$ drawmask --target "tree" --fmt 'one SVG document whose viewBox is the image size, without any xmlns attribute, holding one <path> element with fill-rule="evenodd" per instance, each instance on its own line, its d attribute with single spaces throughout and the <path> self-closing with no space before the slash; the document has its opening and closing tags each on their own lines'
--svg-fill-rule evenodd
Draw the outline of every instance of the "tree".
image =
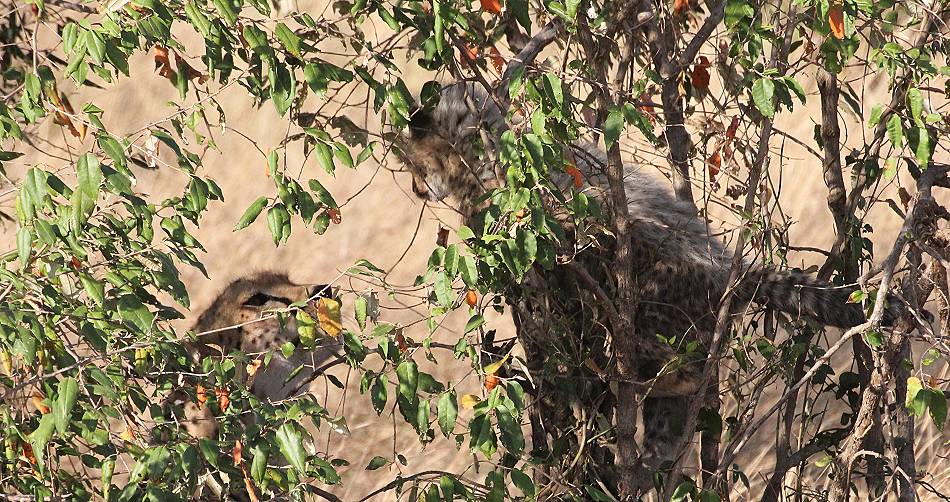
<svg viewBox="0 0 950 502">
<path fill-rule="evenodd" d="M 9 219 L 16 222 L 0 278 L 0 418 L 5 452 L 0 471 L 4 494 L 125 500 L 191 498 L 208 480 L 253 500 L 278 494 L 329 499 L 346 461 L 309 448 L 313 427 L 341 427 L 341 422 L 312 394 L 276 404 L 257 399 L 234 375 L 246 353 L 192 363 L 172 323 L 190 303 L 180 268 L 203 268 L 193 234 L 209 204 L 227 195 L 201 170 L 204 152 L 215 150 L 222 135 L 235 134 L 217 97 L 240 85 L 253 105 L 275 108 L 288 132 L 279 148 L 260 152 L 277 196 L 261 195 L 235 224 L 237 231 L 263 217 L 277 247 L 302 228 L 321 234 L 341 221 L 341 206 L 313 173 L 390 162 L 416 101 L 404 79 L 418 71 L 476 81 L 529 119 L 529 126 L 509 132 L 500 160 L 508 170 L 507 185 L 493 192 L 480 227 L 460 226 L 453 243 L 441 238 L 414 287 L 390 284 L 386 271 L 362 259 L 344 273 L 375 284 L 372 292 L 345 292 L 359 330 L 343 330 L 341 360 L 361 376 L 359 403 L 381 414 L 390 405 L 426 444 L 441 433 L 490 467 L 476 479 L 431 470 L 386 481 L 371 495 L 450 500 L 554 499 L 633 500 L 641 488 L 635 423 L 644 388 L 636 384 L 638 344 L 654 335 L 631 332 L 637 305 L 628 215 L 604 207 L 625 208 L 624 161 L 650 159 L 668 172 L 677 197 L 697 204 L 704 216 L 727 213 L 737 221 L 731 282 L 737 281 L 745 254 L 784 267 L 794 249 L 778 186 L 786 142 L 796 143 L 822 171 L 835 239 L 817 275 L 854 289 L 851 300 L 868 306 L 868 322 L 838 336 L 767 310 L 733 323 L 727 294 L 721 299 L 716 331 L 708 347 L 664 339 L 675 353 L 705 351 L 702 392 L 689 400 L 678 460 L 651 475 L 663 500 L 726 500 L 732 494 L 771 500 L 794 498 L 864 499 L 894 493 L 900 501 L 950 492 L 922 468 L 914 442 L 946 422 L 947 404 L 940 365 L 948 353 L 944 337 L 950 318 L 946 262 L 950 239 L 939 224 L 949 216 L 932 189 L 950 187 L 941 140 L 946 132 L 946 3 L 839 1 L 749 2 L 505 1 L 336 1 L 319 15 L 255 0 L 117 0 L 100 4 L 55 0 L 5 4 L 0 149 Z M 73 107 L 73 88 L 111 88 L 118 80 L 147 78 L 129 71 L 144 56 L 180 95 L 166 118 L 121 131 L 107 127 L 95 100 Z M 222 426 L 218 438 L 189 438 L 159 405 L 181 382 L 179 374 L 198 375 L 215 388 L 210 402 Z M 469 318 L 453 343 L 410 339 L 376 307 L 379 295 L 415 295 L 422 290 L 429 334 L 438 332 L 443 315 L 462 308 Z M 607 152 L 607 200 L 561 190 L 549 180 L 561 173 L 577 176 L 562 147 L 582 138 L 600 142 Z M 176 170 L 188 177 L 179 194 L 165 198 L 144 194 L 136 185 L 136 169 Z M 496 338 L 486 310 L 512 313 L 524 357 Z M 883 202 L 904 220 L 900 233 L 876 236 L 865 218 Z M 803 119 L 820 102 L 813 139 L 790 136 L 778 121 Z M 50 124 L 78 149 L 61 159 L 43 147 Z M 442 383 L 418 367 L 422 359 L 458 367 L 458 377 Z M 888 293 L 906 307 L 895 326 L 882 326 Z M 483 383 L 479 395 L 462 393 L 461 375 L 474 371 Z M 700 433 L 700 470 L 688 459 L 693 430 Z M 749 461 L 751 445 L 767 446 L 768 461 Z M 353 108 L 375 118 L 359 125 L 342 113 Z M 421 86 L 421 100 L 438 94 L 438 79 Z M 401 458 L 396 452 L 365 467 L 370 472 Z M 883 78 L 890 96 L 864 91 Z M 850 349 L 851 368 L 832 361 Z M 175 165 L 162 163 L 159 149 L 174 153 Z M 888 244 L 875 257 L 872 234 Z M 208 399 L 202 389 L 186 388 L 192 399 Z M 899 200 L 883 197 L 897 183 Z M 936 323 L 923 309 L 936 305 Z M 556 194 L 554 207 L 540 192 Z"/>
</svg>

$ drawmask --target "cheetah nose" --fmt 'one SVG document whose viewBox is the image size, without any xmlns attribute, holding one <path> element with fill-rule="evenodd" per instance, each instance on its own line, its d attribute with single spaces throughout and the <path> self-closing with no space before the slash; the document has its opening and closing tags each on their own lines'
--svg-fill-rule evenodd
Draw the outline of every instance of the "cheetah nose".
<svg viewBox="0 0 950 502">
<path fill-rule="evenodd" d="M 423 183 L 420 184 L 416 178 L 413 178 L 412 185 L 413 192 L 418 196 L 422 198 L 427 198 L 429 194 L 429 191 L 426 185 Z"/>
<path fill-rule="evenodd" d="M 308 290 L 308 298 L 332 298 L 332 293 L 330 285 L 324 284 L 319 284 L 311 286 Z"/>
</svg>

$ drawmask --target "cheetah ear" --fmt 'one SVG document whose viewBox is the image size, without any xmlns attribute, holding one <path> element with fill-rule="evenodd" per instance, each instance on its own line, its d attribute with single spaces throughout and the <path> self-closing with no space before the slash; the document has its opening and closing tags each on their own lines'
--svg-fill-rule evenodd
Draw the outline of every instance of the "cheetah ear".
<svg viewBox="0 0 950 502">
<path fill-rule="evenodd" d="M 410 109 L 409 118 L 410 116 L 409 125 L 410 132 L 413 139 L 420 139 L 430 134 L 432 130 L 433 120 L 431 112 L 422 107 L 413 104 Z"/>
</svg>

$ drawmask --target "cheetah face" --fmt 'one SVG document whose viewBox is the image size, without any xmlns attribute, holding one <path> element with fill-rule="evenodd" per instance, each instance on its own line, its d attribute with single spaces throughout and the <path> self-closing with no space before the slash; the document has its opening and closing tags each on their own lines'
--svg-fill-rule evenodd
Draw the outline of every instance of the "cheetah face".
<svg viewBox="0 0 950 502">
<path fill-rule="evenodd" d="M 242 325 L 236 347 L 246 354 L 259 358 L 268 352 L 272 353 L 269 363 L 254 376 L 251 391 L 258 397 L 274 401 L 284 399 L 306 389 L 302 388 L 312 377 L 316 368 L 329 356 L 326 350 L 312 350 L 302 346 L 296 316 L 292 311 L 282 318 L 277 316 L 277 312 L 284 312 L 297 301 L 311 300 L 301 309 L 313 319 L 317 319 L 317 302 L 320 297 L 330 297 L 329 287 L 321 285 L 310 289 L 290 284 L 264 289 L 249 291 L 239 308 Z M 292 343 L 297 347 L 289 357 L 284 355 L 281 349 L 286 343 Z"/>
<path fill-rule="evenodd" d="M 453 186 L 452 181 L 456 176 L 452 168 L 454 163 L 452 162 L 453 150 L 450 144 L 446 141 L 433 135 L 428 135 L 422 138 L 410 141 L 404 146 L 401 159 L 412 175 L 412 189 L 415 194 L 422 199 L 434 202 L 439 202 L 456 193 L 458 187 Z"/>
</svg>

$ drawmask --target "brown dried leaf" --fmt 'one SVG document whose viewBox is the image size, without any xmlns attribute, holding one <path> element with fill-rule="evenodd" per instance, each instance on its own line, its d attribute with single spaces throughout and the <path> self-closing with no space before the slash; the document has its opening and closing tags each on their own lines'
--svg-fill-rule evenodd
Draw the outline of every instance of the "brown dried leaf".
<svg viewBox="0 0 950 502">
<path fill-rule="evenodd" d="M 710 75 L 708 69 L 710 65 L 708 59 L 704 56 L 699 56 L 697 63 L 694 65 L 691 77 L 691 84 L 694 89 L 703 90 L 708 89 L 710 81 Z"/>
<path fill-rule="evenodd" d="M 442 247 L 447 247 L 447 243 L 449 235 L 449 229 L 445 228 L 440 226 L 437 236 L 436 245 Z"/>
</svg>

